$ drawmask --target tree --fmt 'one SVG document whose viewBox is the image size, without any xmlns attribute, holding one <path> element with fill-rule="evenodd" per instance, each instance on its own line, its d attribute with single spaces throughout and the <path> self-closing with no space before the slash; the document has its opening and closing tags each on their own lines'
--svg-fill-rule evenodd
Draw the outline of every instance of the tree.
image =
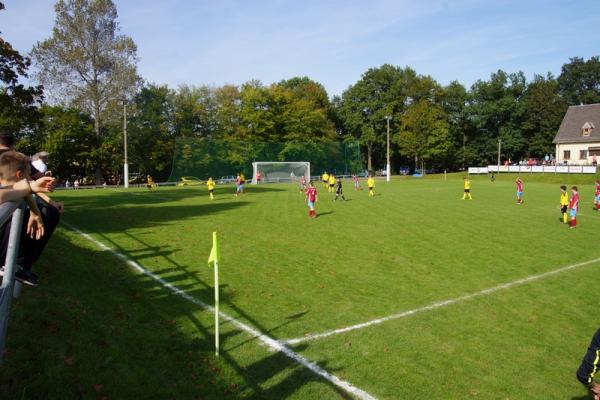
<svg viewBox="0 0 600 400">
<path fill-rule="evenodd" d="M 146 86 L 135 96 L 131 114 L 128 122 L 129 160 L 137 172 L 151 175 L 157 179 L 167 179 L 172 165 L 174 149 L 174 126 L 173 117 L 174 111 L 172 91 L 166 86 L 159 86 L 151 84 Z"/>
<path fill-rule="evenodd" d="M 535 76 L 533 81 L 528 85 L 520 104 L 520 113 L 522 116 L 522 131 L 523 137 L 527 144 L 527 156 L 539 158 L 554 152 L 554 146 L 552 142 L 558 130 L 567 108 L 566 100 L 559 95 L 559 85 L 557 80 L 550 74 L 545 77 L 538 75 Z"/>
<path fill-rule="evenodd" d="M 59 0 L 55 6 L 56 17 L 52 37 L 36 44 L 33 48 L 32 55 L 38 68 L 37 78 L 50 92 L 52 99 L 88 112 L 94 118 L 94 130 L 97 138 L 96 149 L 104 147 L 102 143 L 105 120 L 118 113 L 124 98 L 132 96 L 139 82 L 139 78 L 136 71 L 136 46 L 132 39 L 119 33 L 116 8 L 111 0 Z M 102 157 L 103 151 L 91 152 L 97 157 Z M 100 181 L 100 168 L 97 166 L 96 177 Z M 101 160 L 96 160 L 98 166 Z"/>
<path fill-rule="evenodd" d="M 469 101 L 469 95 L 464 86 L 457 81 L 454 81 L 444 88 L 442 107 L 447 116 L 447 120 L 449 125 L 449 134 L 452 145 L 452 149 L 448 153 L 448 158 L 446 162 L 446 167 L 454 168 L 458 166 L 465 168 L 467 164 L 472 162 L 474 155 L 472 151 L 472 147 L 467 146 L 467 141 L 472 131 L 467 112 L 467 105 Z"/>
<path fill-rule="evenodd" d="M 410 105 L 402 117 L 399 132 L 394 139 L 398 144 L 400 152 L 404 155 L 415 159 L 415 167 L 419 168 L 419 161 L 441 162 L 451 148 L 451 142 L 449 134 L 449 126 L 445 112 L 440 107 L 433 104 L 427 100 L 424 99 Z"/>
<path fill-rule="evenodd" d="M 507 158 L 517 159 L 525 155 L 525 143 L 522 136 L 519 109 L 519 102 L 523 95 L 526 87 L 526 81 L 523 72 L 509 74 L 501 70 L 492 74 L 489 81 L 477 81 L 472 87 L 470 93 L 470 102 L 467 110 L 469 119 L 474 129 L 473 135 L 469 140 L 469 145 L 474 147 L 475 154 L 479 157 L 474 161 L 483 164 L 495 162 L 497 156 L 498 140 L 502 140 L 502 154 Z"/>
<path fill-rule="evenodd" d="M 30 59 L 22 56 L 19 52 L 13 49 L 11 45 L 0 37 L 0 129 L 6 129 L 18 134 L 30 128 L 39 118 L 37 108 L 43 99 L 43 86 L 26 86 L 18 82 L 20 78 L 28 78 L 27 72 L 31 63 Z M 0 10 L 4 10 L 4 5 L 0 1 Z"/>
<path fill-rule="evenodd" d="M 344 92 L 342 98 L 336 111 L 343 124 L 343 130 L 345 134 L 350 135 L 358 139 L 362 146 L 366 148 L 367 162 L 367 169 L 373 170 L 373 160 L 376 149 L 382 150 L 386 140 L 386 116 L 393 116 L 390 129 L 394 130 L 396 121 L 408 102 L 410 85 L 417 77 L 415 72 L 411 68 L 403 69 L 386 64 L 378 68 L 373 68 L 364 73 L 359 81 Z"/>
<path fill-rule="evenodd" d="M 578 57 L 571 58 L 569 63 L 563 65 L 558 81 L 560 92 L 569 105 L 589 104 L 600 103 L 600 57 L 596 56 L 586 61 L 582 58 Z"/>
<path fill-rule="evenodd" d="M 278 102 L 279 116 L 279 125 L 283 135 L 283 140 L 287 142 L 301 142 L 328 141 L 335 138 L 335 127 L 331 119 L 332 115 L 331 105 L 324 87 L 306 77 L 297 77 L 289 80 L 282 81 L 270 88 L 274 98 Z"/>
<path fill-rule="evenodd" d="M 41 109 L 42 121 L 40 128 L 43 138 L 38 148 L 42 148 L 50 153 L 50 164 L 54 173 L 61 179 L 70 179 L 74 176 L 81 177 L 87 176 L 94 167 L 90 161 L 90 151 L 93 147 L 94 137 L 93 133 L 94 125 L 92 118 L 87 114 L 79 110 L 71 108 L 66 109 L 60 106 L 52 106 L 44 105 Z"/>
</svg>

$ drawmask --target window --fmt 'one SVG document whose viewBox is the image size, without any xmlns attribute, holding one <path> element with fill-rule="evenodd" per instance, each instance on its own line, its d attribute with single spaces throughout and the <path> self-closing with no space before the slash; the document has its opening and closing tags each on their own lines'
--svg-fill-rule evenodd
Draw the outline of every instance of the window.
<svg viewBox="0 0 600 400">
<path fill-rule="evenodd" d="M 566 160 L 570 160 L 570 152 L 569 150 L 565 150 L 564 152 L 563 150 L 563 159 Z"/>
<path fill-rule="evenodd" d="M 591 134 L 593 129 L 595 129 L 595 128 L 594 124 L 590 122 L 586 122 L 582 127 L 582 135 L 585 137 L 589 137 Z"/>
<path fill-rule="evenodd" d="M 588 157 L 588 150 L 580 150 L 580 152 L 579 159 L 582 160 L 586 160 Z"/>
</svg>

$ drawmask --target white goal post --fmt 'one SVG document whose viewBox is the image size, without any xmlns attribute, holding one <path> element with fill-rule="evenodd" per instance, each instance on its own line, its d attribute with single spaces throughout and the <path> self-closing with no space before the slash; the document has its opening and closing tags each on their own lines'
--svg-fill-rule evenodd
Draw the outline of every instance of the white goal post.
<svg viewBox="0 0 600 400">
<path fill-rule="evenodd" d="M 310 162 L 253 162 L 253 171 L 252 184 L 266 183 L 291 182 L 298 181 L 302 175 L 306 178 L 306 182 L 310 182 Z M 260 182 L 259 179 L 259 172 L 260 174 Z"/>
</svg>

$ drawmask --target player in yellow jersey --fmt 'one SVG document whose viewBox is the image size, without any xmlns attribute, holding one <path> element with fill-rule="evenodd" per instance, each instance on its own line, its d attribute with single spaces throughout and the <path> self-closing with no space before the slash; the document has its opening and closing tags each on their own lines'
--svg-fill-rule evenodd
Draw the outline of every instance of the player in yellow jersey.
<svg viewBox="0 0 600 400">
<path fill-rule="evenodd" d="M 147 175 L 147 185 L 146 185 L 149 190 L 153 190 L 152 189 L 155 185 L 155 184 L 151 176 L 149 175 Z"/>
<path fill-rule="evenodd" d="M 322 180 L 324 188 L 327 189 L 329 181 L 329 176 L 327 172 L 325 171 L 322 176 Z"/>
<path fill-rule="evenodd" d="M 372 175 L 369 175 L 368 179 L 367 180 L 367 184 L 370 198 L 374 196 L 374 191 L 375 181 Z"/>
<path fill-rule="evenodd" d="M 472 197 L 470 191 L 471 187 L 471 183 L 467 176 L 464 179 L 464 193 L 462 199 L 463 200 L 464 200 L 468 197 L 469 200 L 472 200 Z"/>
<path fill-rule="evenodd" d="M 335 187 L 336 179 L 334 174 L 331 174 L 329 177 L 328 182 L 329 186 L 328 188 L 328 192 L 333 193 L 335 193 Z"/>
<path fill-rule="evenodd" d="M 560 199 L 560 203 L 562 218 L 561 217 L 562 222 L 566 224 L 568 219 L 568 215 L 567 213 L 569 202 L 569 197 L 566 186 L 563 184 L 560 188 L 561 192 Z"/>
<path fill-rule="evenodd" d="M 211 178 L 210 176 L 206 184 L 209 192 L 210 198 L 212 200 L 214 200 L 214 197 L 213 192 L 216 185 L 215 181 Z"/>
</svg>

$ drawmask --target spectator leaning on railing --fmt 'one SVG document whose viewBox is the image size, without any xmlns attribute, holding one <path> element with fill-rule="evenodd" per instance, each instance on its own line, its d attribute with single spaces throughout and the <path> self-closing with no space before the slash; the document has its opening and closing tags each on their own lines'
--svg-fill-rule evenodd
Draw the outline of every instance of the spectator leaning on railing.
<svg viewBox="0 0 600 400">
<path fill-rule="evenodd" d="M 30 221 L 23 228 L 21 242 L 17 264 L 21 266 L 25 272 L 17 273 L 16 278 L 29 285 L 37 285 L 38 281 L 37 276 L 30 271 L 33 263 L 37 260 L 59 222 L 60 215 L 64 210 L 63 204 L 52 200 L 46 195 L 46 191 L 37 191 L 35 200 L 29 196 L 28 204 L 30 208 L 24 215 L 24 221 Z M 0 230 L 0 260 L 5 260 L 10 230 L 10 220 Z M 0 132 L 0 154 L 3 154 L 13 149 L 14 145 L 14 136 L 7 132 Z M 33 166 L 29 165 L 30 170 L 36 179 L 45 176 Z M 32 231 L 33 227 L 37 228 L 40 224 L 32 221 L 39 215 L 42 220 L 42 230 L 36 229 Z M 53 188 L 54 183 L 54 179 L 51 179 Z"/>
<path fill-rule="evenodd" d="M 40 256 L 51 234 L 54 227 L 49 231 L 45 229 L 45 224 L 40 210 L 35 200 L 31 195 L 35 190 L 33 185 L 30 190 L 24 197 L 29 209 L 24 215 L 24 221 L 28 222 L 23 226 L 21 244 L 17 261 L 21 268 L 15 272 L 15 277 L 22 282 L 33 286 L 37 285 L 38 278 L 31 270 L 32 265 Z M 30 169 L 28 157 L 21 153 L 13 151 L 8 151 L 0 155 L 0 184 L 4 187 L 9 187 L 24 181 L 29 184 L 28 180 Z M 2 228 L 3 229 L 0 256 L 3 261 L 6 257 L 11 222 L 7 222 Z M 52 186 L 55 180 L 51 177 L 42 177 L 40 182 L 50 182 Z"/>
</svg>

